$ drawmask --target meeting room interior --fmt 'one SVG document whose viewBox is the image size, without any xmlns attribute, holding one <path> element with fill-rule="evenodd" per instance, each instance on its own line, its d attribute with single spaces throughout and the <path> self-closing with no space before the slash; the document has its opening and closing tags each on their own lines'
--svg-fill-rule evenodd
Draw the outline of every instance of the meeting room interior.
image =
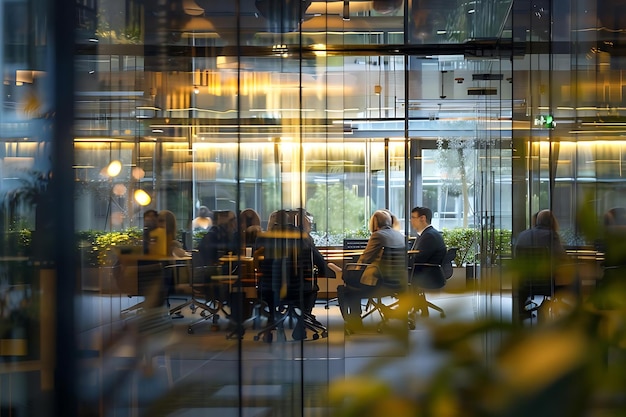
<svg viewBox="0 0 626 417">
<path fill-rule="evenodd" d="M 619 415 L 623 409 L 626 326 L 626 244 L 626 152 L 625 1 L 431 0 L 0 0 L 0 66 L 3 76 L 0 127 L 0 417 L 236 416 L 240 417 L 417 416 Z M 438 255 L 424 260 L 433 251 L 431 231 L 436 237 Z"/>
</svg>

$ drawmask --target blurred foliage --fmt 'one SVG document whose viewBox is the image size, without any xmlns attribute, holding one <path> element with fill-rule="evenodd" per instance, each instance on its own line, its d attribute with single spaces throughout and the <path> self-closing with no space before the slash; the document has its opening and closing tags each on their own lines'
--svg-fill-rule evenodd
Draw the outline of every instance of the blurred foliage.
<svg viewBox="0 0 626 417">
<path fill-rule="evenodd" d="M 448 229 L 444 228 L 442 232 L 445 244 L 448 248 L 453 247 L 457 247 L 458 249 L 454 262 L 458 267 L 466 263 L 471 263 L 476 260 L 477 250 L 477 244 L 479 240 L 480 231 L 476 229 L 466 228 L 458 228 Z"/>
<path fill-rule="evenodd" d="M 99 265 L 105 265 L 112 262 L 110 250 L 115 246 L 136 245 L 141 245 L 142 243 L 143 231 L 136 227 L 131 227 L 121 231 L 113 231 L 102 234 L 96 237 L 95 243 L 94 245 L 98 253 L 98 257 Z"/>
<path fill-rule="evenodd" d="M 31 251 L 32 233 L 29 222 L 25 218 L 18 217 L 18 218 L 10 222 L 7 232 L 9 239 L 6 243 L 10 248 L 8 249 L 14 249 L 18 255 L 29 255 Z"/>
<path fill-rule="evenodd" d="M 81 259 L 82 265 L 85 267 L 95 267 L 99 266 L 99 261 L 98 257 L 99 253 L 99 249 L 96 245 L 96 239 L 107 232 L 100 230 L 87 230 L 85 231 L 80 231 L 76 232 L 76 241 L 78 252 L 78 259 Z"/>
<path fill-rule="evenodd" d="M 361 374 L 333 381 L 328 390 L 329 402 L 334 409 L 334 416 L 349 417 L 412 416 L 444 417 L 455 416 L 478 417 L 553 417 L 622 416 L 626 415 L 626 283 L 626 266 L 598 269 L 597 260 L 577 260 L 560 271 L 569 280 L 561 281 L 554 295 L 543 300 L 535 318 L 522 317 L 512 320 L 499 309 L 490 316 L 488 308 L 471 320 L 422 320 L 430 345 L 436 352 L 437 363 L 428 367 L 427 375 L 416 373 L 413 366 L 395 373 L 391 379 L 386 371 L 394 360 L 405 360 L 406 356 L 379 355 L 365 367 Z M 606 240 L 613 232 L 597 225 L 598 217 L 591 206 L 593 200 L 589 198 L 590 205 L 581 209 L 581 220 L 578 226 L 588 241 L 604 240 L 612 252 L 626 254 L 626 242 Z M 491 271 L 501 273 L 501 279 L 512 280 L 514 284 L 542 266 L 514 259 Z M 448 241 L 459 245 L 474 238 L 472 231 L 456 230 L 448 235 Z M 390 333 L 398 346 L 407 343 L 401 334 Z M 503 249 L 510 234 L 497 231 Z M 597 281 L 595 286 L 587 285 L 582 291 L 579 283 Z M 414 352 L 419 346 L 406 346 L 406 352 Z M 547 262 L 548 268 L 555 267 L 553 262 Z M 493 294 L 489 288 L 484 295 Z M 495 291 L 502 291 L 499 283 Z"/>
<path fill-rule="evenodd" d="M 142 230 L 136 227 L 131 227 L 120 231 L 110 231 L 110 232 L 98 230 L 79 231 L 76 235 L 77 244 L 82 260 L 83 266 L 90 267 L 95 267 L 109 264 L 113 261 L 111 257 L 111 249 L 116 246 L 135 245 L 141 245 L 143 234 Z"/>
<path fill-rule="evenodd" d="M 208 230 L 203 229 L 193 230 L 193 249 L 197 249 L 200 242 L 206 234 L 207 234 Z"/>
</svg>

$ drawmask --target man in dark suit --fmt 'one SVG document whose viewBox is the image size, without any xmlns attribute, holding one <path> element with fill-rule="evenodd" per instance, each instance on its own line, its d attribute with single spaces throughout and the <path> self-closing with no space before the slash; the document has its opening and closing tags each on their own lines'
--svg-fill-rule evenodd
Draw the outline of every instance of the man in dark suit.
<svg viewBox="0 0 626 417">
<path fill-rule="evenodd" d="M 413 229 L 417 232 L 418 236 L 412 249 L 417 252 L 411 255 L 410 263 L 422 263 L 441 264 L 447 250 L 442 234 L 431 225 L 433 213 L 428 207 L 419 207 L 412 208 L 410 221 Z"/>
<path fill-rule="evenodd" d="M 383 284 L 383 279 L 380 275 L 380 271 L 387 269 L 387 265 L 382 264 L 383 249 L 388 248 L 402 250 L 402 268 L 405 268 L 406 239 L 403 234 L 392 227 L 392 217 L 387 210 L 378 210 L 371 217 L 369 226 L 372 233 L 364 250 L 357 262 L 361 264 L 370 264 L 364 269 L 359 269 L 351 271 L 344 271 L 343 278 L 345 285 L 338 286 L 338 299 L 342 316 L 352 330 L 362 327 L 361 318 L 361 307 L 360 300 L 379 286 L 391 284 L 388 278 Z M 398 288 L 404 284 L 403 280 L 397 283 Z M 399 276 L 398 281 L 403 279 Z"/>
</svg>

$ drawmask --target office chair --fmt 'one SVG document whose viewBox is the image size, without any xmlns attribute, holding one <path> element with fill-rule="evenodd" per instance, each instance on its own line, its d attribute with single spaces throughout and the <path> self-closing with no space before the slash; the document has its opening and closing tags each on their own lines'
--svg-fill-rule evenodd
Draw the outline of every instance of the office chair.
<svg viewBox="0 0 626 417">
<path fill-rule="evenodd" d="M 407 259 L 406 248 L 395 248 L 385 247 L 379 264 L 374 266 L 379 270 L 377 274 L 383 282 L 374 287 L 356 290 L 353 294 L 347 296 L 359 296 L 361 300 L 366 299 L 366 303 L 362 311 L 361 320 L 375 313 L 378 314 L 381 320 L 378 324 L 376 330 L 380 333 L 389 324 L 389 320 L 393 318 L 405 319 L 405 314 L 399 314 L 400 298 L 406 290 L 408 282 Z M 343 274 L 355 274 L 355 277 L 359 277 L 370 264 L 358 263 L 347 263 Z M 345 332 L 348 336 L 355 330 L 346 325 Z M 397 299 L 389 304 L 385 304 L 385 299 L 389 297 Z M 345 291 L 352 291 L 348 289 Z"/>
<path fill-rule="evenodd" d="M 455 258 L 458 250 L 455 246 L 447 249 L 441 264 L 421 263 L 414 263 L 411 269 L 411 277 L 410 284 L 414 298 L 409 315 L 409 329 L 415 329 L 415 317 L 418 312 L 424 317 L 429 317 L 429 308 L 439 312 L 441 318 L 445 318 L 445 311 L 440 307 L 428 301 L 425 295 L 425 291 L 430 290 L 438 290 L 444 288 L 448 279 L 453 275 L 452 262 Z"/>
<path fill-rule="evenodd" d="M 257 329 L 262 328 L 262 324 L 269 321 L 270 312 L 267 304 L 262 298 L 259 289 L 259 280 L 258 276 L 259 264 L 259 258 L 257 254 L 253 253 L 253 257 L 251 263 L 249 260 L 242 262 L 239 279 L 233 286 L 233 293 L 231 293 L 230 308 L 231 314 L 230 319 L 232 328 L 226 337 L 227 339 L 238 338 L 243 338 L 246 328 Z"/>
<path fill-rule="evenodd" d="M 260 235 L 258 245 L 263 247 L 263 260 L 259 262 L 259 289 L 260 297 L 264 303 L 269 323 L 254 336 L 254 340 L 262 340 L 266 342 L 272 342 L 275 332 L 279 341 L 287 341 L 286 327 L 292 329 L 291 336 L 292 340 L 302 340 L 308 338 L 307 332 L 312 332 L 312 340 L 327 337 L 328 333 L 326 327 L 310 313 L 318 290 L 316 272 L 312 263 L 312 253 L 310 247 L 303 243 L 303 236 L 299 230 L 286 230 L 270 231 Z"/>
<path fill-rule="evenodd" d="M 555 286 L 554 278 L 555 266 L 554 260 L 550 253 L 550 248 L 543 246 L 531 246 L 527 247 L 515 247 L 514 267 L 518 275 L 518 279 L 514 280 L 513 295 L 517 308 L 514 314 L 518 314 L 517 318 L 521 319 L 539 317 L 542 310 L 548 307 L 548 302 L 554 300 Z M 537 296 L 541 297 L 541 301 L 536 299 Z"/>
<path fill-rule="evenodd" d="M 228 315 L 223 308 L 223 301 L 226 297 L 227 288 L 227 283 L 212 280 L 212 276 L 221 273 L 221 266 L 205 265 L 201 255 L 197 252 L 192 253 L 190 285 L 191 289 L 191 297 L 189 301 L 171 310 L 170 314 L 176 313 L 186 307 L 189 306 L 194 315 L 198 308 L 201 310 L 199 318 L 188 325 L 188 333 L 193 335 L 195 326 L 210 320 L 211 326 L 213 330 L 217 330 L 220 313 Z"/>
<path fill-rule="evenodd" d="M 352 253 L 351 258 L 345 258 L 341 266 L 342 268 L 349 264 L 353 264 L 357 262 L 359 255 L 366 247 L 369 239 L 365 238 L 349 238 L 343 240 L 343 252 L 345 257 L 347 254 Z M 331 304 L 338 305 L 338 297 L 333 297 L 326 300 L 325 309 L 329 309 L 331 306 Z"/>
<path fill-rule="evenodd" d="M 187 286 L 190 285 L 190 282 L 182 282 L 184 276 L 190 281 L 192 273 L 192 268 L 190 264 L 186 259 L 163 265 L 163 273 L 166 289 L 166 297 L 165 301 L 170 315 L 173 319 L 179 318 L 183 318 L 182 309 L 185 307 L 194 305 L 190 297 L 180 295 L 187 292 Z M 178 300 L 184 303 L 172 308 L 171 303 L 172 300 Z"/>
</svg>

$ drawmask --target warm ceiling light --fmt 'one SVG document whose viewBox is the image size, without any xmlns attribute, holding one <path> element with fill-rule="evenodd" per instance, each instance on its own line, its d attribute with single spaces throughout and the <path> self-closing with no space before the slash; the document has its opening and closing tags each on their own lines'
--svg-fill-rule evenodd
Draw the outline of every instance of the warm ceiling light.
<svg viewBox="0 0 626 417">
<path fill-rule="evenodd" d="M 375 85 L 374 88 L 374 92 L 376 95 L 380 95 L 382 91 L 382 86 L 380 85 Z"/>
<path fill-rule="evenodd" d="M 122 167 L 122 163 L 118 160 L 115 160 L 111 161 L 106 170 L 107 175 L 110 177 L 115 177 L 120 174 Z"/>
<path fill-rule="evenodd" d="M 151 202 L 151 198 L 149 194 L 145 191 L 142 189 L 137 189 L 134 193 L 134 198 L 137 203 L 142 206 L 146 206 L 150 204 Z"/>
<path fill-rule="evenodd" d="M 200 92 L 198 87 L 196 86 L 194 86 L 193 90 L 194 94 L 199 94 L 199 92 Z"/>
</svg>

